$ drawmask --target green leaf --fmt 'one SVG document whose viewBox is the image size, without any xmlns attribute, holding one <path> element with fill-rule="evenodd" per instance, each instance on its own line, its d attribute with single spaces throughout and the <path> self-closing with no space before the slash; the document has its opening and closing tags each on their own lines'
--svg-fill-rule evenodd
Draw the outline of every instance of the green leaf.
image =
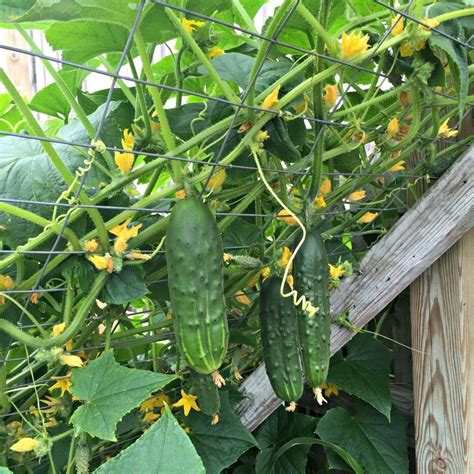
<svg viewBox="0 0 474 474">
<path fill-rule="evenodd" d="M 223 244 L 227 247 L 238 247 L 252 244 L 261 239 L 261 229 L 257 226 L 246 221 L 242 218 L 236 218 L 225 231 L 223 235 Z"/>
<path fill-rule="evenodd" d="M 343 408 L 335 408 L 327 412 L 319 422 L 317 432 L 321 439 L 334 443 L 347 451 L 363 468 L 364 472 L 382 474 L 399 474 L 408 473 L 408 465 L 406 432 L 407 420 L 404 416 L 396 412 L 391 413 L 392 423 L 388 422 L 386 418 L 368 405 L 361 402 L 353 415 Z M 327 451 L 330 469 L 348 469 L 342 460 L 330 451 Z"/>
<path fill-rule="evenodd" d="M 0 3 L 0 22 L 13 21 L 25 13 L 35 2 L 35 0 L 3 0 Z"/>
<path fill-rule="evenodd" d="M 252 447 L 257 446 L 256 440 L 241 423 L 240 419 L 234 412 L 229 402 L 228 392 L 221 392 L 221 407 L 219 413 L 219 423 L 213 426 L 210 424 L 212 418 L 201 413 L 191 413 L 185 420 L 185 424 L 191 428 L 191 439 L 205 466 L 207 474 L 217 474 L 227 467 L 234 463 L 239 457 L 243 453 Z"/>
<path fill-rule="evenodd" d="M 274 463 L 274 456 L 283 445 L 295 438 L 309 436 L 313 436 L 317 423 L 317 419 L 313 417 L 297 413 L 289 413 L 285 411 L 283 407 L 279 407 L 264 423 L 258 430 L 256 434 L 256 438 L 259 444 L 261 451 L 257 456 L 256 465 L 256 474 L 297 474 L 304 473 L 306 468 L 307 458 L 310 448 L 308 445 L 297 445 L 288 450 L 285 455 L 281 457 Z"/>
<path fill-rule="evenodd" d="M 98 358 L 89 363 L 85 368 L 73 370 L 71 393 L 85 403 L 73 412 L 70 420 L 74 427 L 76 435 L 82 432 L 86 432 L 93 436 L 112 441 L 116 441 L 115 430 L 117 423 L 128 413 L 154 392 L 161 389 L 177 378 L 177 376 L 161 374 L 148 371 L 121 367 L 114 359 L 113 350 L 107 350 Z"/>
<path fill-rule="evenodd" d="M 149 292 L 144 282 L 144 275 L 142 267 L 132 266 L 124 266 L 122 270 L 118 273 L 113 273 L 109 279 L 99 298 L 102 301 L 109 304 L 123 304 L 145 295 Z"/>
<path fill-rule="evenodd" d="M 118 455 L 95 470 L 95 474 L 137 473 L 156 474 L 172 473 L 177 474 L 205 474 L 206 472 L 202 462 L 187 435 L 180 426 L 168 407 L 166 407 L 165 412 L 137 441 L 122 451 Z"/>
<path fill-rule="evenodd" d="M 5 198 L 54 202 L 66 188 L 65 183 L 45 152 L 40 141 L 25 138 L 13 137 L 5 137 L 0 139 L 0 144 L 2 151 L 0 155 L 0 197 Z M 129 108 L 115 101 L 110 106 L 101 139 L 109 146 L 119 146 L 123 128 L 128 127 L 132 119 Z M 40 228 L 36 225 L 14 216 L 4 213 L 0 213 L 0 225 L 5 226 L 6 230 L 2 235 L 4 244 L 12 248 L 24 243 L 29 237 L 37 234 Z M 79 152 L 76 148 L 69 145 L 53 144 L 62 160 L 73 174 L 81 166 L 88 155 Z M 82 144 L 89 144 L 91 139 L 78 119 L 73 121 L 61 128 L 58 137 L 67 141 Z M 98 168 L 93 166 L 87 175 L 85 183 L 86 189 L 99 187 L 106 177 Z M 53 210 L 51 206 L 32 204 L 18 204 L 18 206 L 45 218 L 51 218 Z M 103 107 L 99 107 L 96 112 L 88 117 L 93 127 L 97 128 L 103 114 Z"/>
<path fill-rule="evenodd" d="M 391 410 L 391 401 L 389 388 L 390 370 L 392 355 L 390 350 L 383 344 L 367 334 L 360 334 L 354 338 L 346 345 L 347 353 L 345 357 L 339 352 L 331 358 L 328 382 L 335 384 L 347 393 L 354 395 L 368 403 L 389 419 Z"/>
<path fill-rule="evenodd" d="M 433 31 L 427 41 L 436 54 L 436 48 L 438 48 L 444 52 L 447 56 L 450 69 L 453 75 L 454 83 L 458 98 L 459 112 L 460 119 L 462 117 L 468 93 L 469 76 L 468 67 L 467 49 L 463 47 L 451 40 Z"/>
</svg>

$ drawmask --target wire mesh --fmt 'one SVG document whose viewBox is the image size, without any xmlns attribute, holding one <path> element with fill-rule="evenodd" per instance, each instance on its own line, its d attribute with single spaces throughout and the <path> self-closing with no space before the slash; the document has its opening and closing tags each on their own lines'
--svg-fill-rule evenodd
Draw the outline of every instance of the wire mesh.
<svg viewBox="0 0 474 474">
<path fill-rule="evenodd" d="M 278 39 L 288 21 L 294 13 L 299 3 L 295 2 L 280 27 L 271 37 L 210 16 L 158 0 L 151 0 L 155 7 L 167 8 L 241 33 L 268 43 L 268 48 L 260 67 L 240 97 L 240 103 L 180 87 L 162 84 L 122 74 L 121 70 L 126 60 L 146 2 L 142 0 L 140 4 L 116 68 L 112 73 L 71 61 L 57 58 L 41 53 L 6 45 L 0 45 L 0 49 L 11 51 L 90 73 L 109 77 L 112 81 L 108 91 L 102 116 L 97 127 L 95 136 L 91 143 L 82 143 L 53 137 L 33 135 L 8 131 L 0 131 L 0 135 L 20 139 L 75 147 L 93 155 L 97 152 L 97 145 L 93 142 L 100 139 L 117 81 L 122 80 L 134 84 L 185 95 L 197 99 L 225 104 L 234 107 L 235 111 L 213 160 L 140 150 L 135 150 L 106 146 L 105 150 L 111 153 L 130 153 L 134 155 L 171 162 L 179 162 L 211 168 L 200 190 L 202 197 L 216 168 L 257 171 L 257 166 L 221 162 L 230 134 L 240 117 L 242 110 L 261 112 L 280 116 L 281 112 L 245 102 L 250 90 L 254 86 L 273 47 L 282 47 L 304 56 L 316 58 L 354 71 L 353 75 L 345 80 L 346 86 L 337 103 L 326 119 L 302 115 L 296 118 L 313 126 L 314 138 L 309 156 L 323 136 L 323 131 L 328 127 L 346 130 L 354 129 L 355 123 L 333 120 L 332 116 L 339 110 L 359 74 L 366 73 L 388 81 L 389 75 L 373 69 L 367 64 L 357 64 L 300 47 Z M 87 256 L 98 252 L 60 248 L 71 215 L 67 212 L 51 248 L 47 250 L 29 249 L 0 249 L 0 255 L 42 256 L 46 257 L 31 288 L 3 290 L 0 295 L 24 295 L 28 296 L 24 309 L 30 308 L 32 294 L 59 294 L 69 291 L 64 287 L 50 287 L 42 284 L 47 274 L 48 265 L 54 256 L 82 255 Z M 86 181 L 87 171 L 81 178 L 71 202 L 60 202 L 6 198 L 0 198 L 0 202 L 15 205 L 31 205 L 70 210 L 81 209 L 92 209 L 104 211 L 143 213 L 164 217 L 170 213 L 169 201 L 159 202 L 153 207 L 108 205 L 104 204 L 82 204 L 79 198 Z M 156 332 L 148 326 L 153 316 L 166 314 L 170 308 L 157 306 L 150 310 L 137 311 L 127 304 L 122 317 L 129 318 L 144 316 L 136 323 L 143 324 L 132 338 L 112 338 L 111 347 L 118 348 L 128 347 L 130 343 L 150 344 L 167 338 L 172 339 L 174 334 L 165 327 Z M 395 203 L 400 197 L 395 193 L 381 205 L 373 205 L 344 208 L 333 206 L 318 213 L 322 216 L 336 216 L 361 211 L 382 213 L 392 211 L 398 214 L 407 209 L 406 203 Z M 382 173 L 325 171 L 322 175 L 336 178 L 347 177 L 387 178 L 410 182 L 426 178 L 433 179 L 437 177 L 415 172 L 396 173 L 387 170 Z M 242 212 L 220 211 L 215 212 L 217 218 L 235 217 L 272 220 L 290 215 L 262 212 L 247 212 L 245 208 Z M 0 393 L 33 390 L 34 385 L 48 387 L 56 378 L 41 378 L 0 388 Z M 279 175 L 303 178 L 311 174 L 307 166 L 303 169 L 264 167 L 263 172 Z M 469 142 L 457 141 L 418 133 L 415 139 L 441 145 L 451 145 L 456 148 L 469 146 Z M 408 14 L 412 1 L 403 9 L 396 8 L 377 0 L 373 1 L 379 5 L 407 20 L 426 26 L 423 22 Z M 329 253 L 330 258 L 345 255 L 350 251 L 342 240 L 346 234 L 335 233 L 331 238 L 341 240 Z M 34 355 L 15 357 L 8 354 L 15 341 L 11 340 L 0 364 L 22 362 L 34 359 Z M 173 360 L 173 355 L 126 362 L 128 366 Z M 351 232 L 351 236 L 363 236 L 372 231 L 376 234 L 383 235 L 383 229 L 372 229 L 372 224 L 368 223 L 355 232 Z M 440 29 L 430 28 L 464 48 L 472 49 L 471 44 L 453 37 Z M 246 245 L 225 246 L 226 251 L 245 251 L 262 246 L 260 242 Z M 358 124 L 359 130 L 380 135 L 386 132 L 383 126 L 369 126 Z M 106 348 L 105 344 L 74 348 L 69 352 L 100 351 Z M 38 327 L 34 324 L 22 324 L 26 313 L 22 310 L 17 324 L 20 329 L 27 331 Z M 373 56 L 395 26 L 394 22 L 372 49 Z M 147 280 L 148 285 L 168 283 L 166 278 Z M 102 322 L 100 317 L 92 316 L 85 319 L 85 324 Z M 1 419 L 18 417 L 18 411 L 0 414 Z M 262 242 L 269 245 L 290 243 L 292 239 Z M 453 101 L 457 98 L 442 92 L 435 92 L 439 96 Z M 43 328 L 52 328 L 58 321 L 41 322 Z M 244 290 L 244 295 L 257 296 L 258 290 Z M 230 324 L 242 322 L 243 318 L 230 318 Z M 154 250 L 144 249 L 142 254 L 152 254 Z M 365 249 L 355 250 L 351 253 L 364 253 Z M 27 409 L 19 412 L 26 415 L 32 412 Z M 228 295 L 227 299 L 235 299 L 235 295 Z M 114 332 L 120 323 L 118 317 Z M 156 254 L 163 255 L 164 251 L 160 250 Z"/>
</svg>

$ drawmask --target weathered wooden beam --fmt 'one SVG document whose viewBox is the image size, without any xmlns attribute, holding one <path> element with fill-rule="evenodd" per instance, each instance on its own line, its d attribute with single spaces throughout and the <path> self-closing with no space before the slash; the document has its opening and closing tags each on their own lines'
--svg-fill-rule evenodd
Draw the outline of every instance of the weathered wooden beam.
<svg viewBox="0 0 474 474">
<path fill-rule="evenodd" d="M 474 353 L 474 229 L 466 234 L 417 279 L 412 283 L 410 291 L 411 299 L 412 345 L 417 351 L 413 353 L 414 411 L 417 472 L 455 472 L 464 473 L 474 472 L 474 366 L 472 362 Z"/>
<path fill-rule="evenodd" d="M 361 273 L 342 282 L 339 289 L 331 295 L 331 314 L 336 316 L 347 310 L 350 321 L 358 327 L 362 327 L 373 318 L 404 289 L 451 247 L 464 234 L 474 225 L 474 188 L 473 181 L 474 147 L 471 146 L 436 183 L 392 228 L 367 254 L 360 263 Z M 249 430 L 253 430 L 273 412 L 281 402 L 274 394 L 262 364 L 241 386 L 240 390 L 246 398 L 237 406 L 237 412 Z M 331 353 L 335 353 L 353 337 L 355 333 L 333 324 L 331 338 Z"/>
</svg>

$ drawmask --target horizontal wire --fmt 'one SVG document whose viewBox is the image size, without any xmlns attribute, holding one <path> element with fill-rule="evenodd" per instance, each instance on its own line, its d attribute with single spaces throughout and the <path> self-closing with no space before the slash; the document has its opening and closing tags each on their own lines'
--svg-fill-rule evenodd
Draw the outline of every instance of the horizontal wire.
<svg viewBox="0 0 474 474">
<path fill-rule="evenodd" d="M 435 32 L 444 37 L 462 46 L 470 49 L 474 48 L 471 44 L 466 43 L 448 34 L 443 31 L 431 26 L 416 18 L 406 13 L 399 10 L 398 9 L 379 0 L 374 0 L 374 2 L 385 8 L 418 24 L 430 30 Z"/>
</svg>

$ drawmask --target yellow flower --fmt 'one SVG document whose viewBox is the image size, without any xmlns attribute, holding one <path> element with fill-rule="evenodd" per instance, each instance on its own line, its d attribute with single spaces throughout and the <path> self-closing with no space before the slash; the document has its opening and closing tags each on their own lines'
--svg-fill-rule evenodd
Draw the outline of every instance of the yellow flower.
<svg viewBox="0 0 474 474">
<path fill-rule="evenodd" d="M 442 123 L 438 130 L 438 137 L 443 138 L 447 138 L 456 136 L 459 132 L 448 127 L 448 119 Z"/>
<path fill-rule="evenodd" d="M 323 88 L 325 92 L 323 98 L 326 104 L 330 108 L 334 106 L 337 100 L 338 93 L 337 86 L 335 85 L 327 85 Z"/>
<path fill-rule="evenodd" d="M 264 279 L 268 278 L 271 272 L 270 268 L 268 267 L 264 267 L 261 271 L 262 278 Z"/>
<path fill-rule="evenodd" d="M 80 357 L 72 355 L 63 354 L 59 356 L 60 361 L 64 363 L 66 365 L 70 367 L 83 367 L 83 363 Z"/>
<path fill-rule="evenodd" d="M 402 106 L 402 107 L 406 107 L 411 103 L 411 99 L 410 94 L 406 91 L 402 91 L 399 96 L 399 101 Z"/>
<path fill-rule="evenodd" d="M 124 150 L 133 150 L 134 144 L 135 144 L 135 140 L 134 136 L 130 133 L 129 133 L 128 129 L 125 129 L 123 133 L 123 137 L 121 141 L 122 142 L 122 146 Z"/>
<path fill-rule="evenodd" d="M 399 133 L 400 128 L 399 125 L 399 120 L 395 117 L 393 118 L 392 118 L 388 124 L 387 129 L 387 133 L 392 137 Z"/>
<path fill-rule="evenodd" d="M 278 266 L 281 268 L 285 268 L 287 265 L 292 255 L 292 253 L 288 247 L 284 247 L 281 259 L 278 262 Z"/>
<path fill-rule="evenodd" d="M 378 215 L 378 213 L 367 212 L 361 217 L 357 220 L 358 225 L 359 224 L 363 224 L 372 222 Z"/>
<path fill-rule="evenodd" d="M 351 58 L 360 54 L 367 50 L 369 47 L 368 43 L 369 37 L 368 35 L 362 35 L 362 32 L 356 33 L 352 32 L 348 35 L 343 31 L 341 40 L 342 46 L 342 56 L 344 59 Z"/>
<path fill-rule="evenodd" d="M 0 275 L 0 290 L 9 290 L 14 289 L 15 285 L 15 284 L 12 278 L 8 275 Z"/>
<path fill-rule="evenodd" d="M 405 41 L 401 44 L 400 49 L 400 53 L 401 57 L 408 57 L 414 54 L 415 51 L 413 47 L 409 41 Z"/>
<path fill-rule="evenodd" d="M 392 172 L 401 171 L 405 169 L 405 165 L 404 167 L 405 161 L 403 160 L 401 160 L 389 168 L 389 171 Z"/>
<path fill-rule="evenodd" d="M 30 438 L 28 437 L 24 437 L 26 438 L 22 438 L 17 442 L 10 447 L 10 449 L 16 452 L 28 452 L 34 450 L 41 443 L 36 439 Z"/>
<path fill-rule="evenodd" d="M 161 415 L 160 413 L 156 413 L 152 411 L 145 413 L 144 417 L 143 415 L 143 419 L 146 423 L 150 424 L 153 424 Z"/>
<path fill-rule="evenodd" d="M 58 378 L 55 384 L 51 386 L 48 390 L 50 392 L 57 389 L 61 391 L 60 396 L 61 397 L 63 397 L 66 392 L 71 393 L 70 389 L 72 385 L 70 378 Z"/>
<path fill-rule="evenodd" d="M 104 255 L 105 256 L 95 255 L 89 256 L 89 259 L 94 266 L 99 270 L 106 270 L 110 273 L 112 273 L 113 269 L 113 261 L 111 256 L 108 253 Z"/>
<path fill-rule="evenodd" d="M 182 388 L 181 391 L 181 399 L 172 406 L 175 407 L 183 407 L 184 415 L 187 416 L 191 410 L 192 409 L 196 411 L 201 411 L 196 401 L 198 397 L 190 394 L 187 394 Z"/>
<path fill-rule="evenodd" d="M 265 109 L 270 109 L 275 106 L 278 102 L 279 101 L 278 96 L 282 85 L 278 85 L 271 93 L 267 95 L 261 104 L 261 107 Z"/>
<path fill-rule="evenodd" d="M 133 252 L 133 251 L 128 253 L 124 256 L 128 259 L 133 260 L 140 260 L 147 261 L 151 259 L 153 257 L 152 256 L 147 254 L 143 254 L 139 252 Z"/>
<path fill-rule="evenodd" d="M 260 279 L 261 272 L 257 272 L 249 281 L 246 286 L 247 289 L 253 288 L 258 282 Z"/>
<path fill-rule="evenodd" d="M 204 26 L 206 24 L 205 23 L 201 21 L 189 20 L 185 18 L 184 18 L 180 20 L 182 24 L 188 33 L 192 34 L 195 30 L 197 26 L 199 28 Z"/>
<path fill-rule="evenodd" d="M 319 191 L 320 194 L 324 196 L 330 192 L 332 188 L 332 184 L 330 179 L 325 179 L 321 184 Z"/>
<path fill-rule="evenodd" d="M 184 199 L 186 197 L 186 193 L 184 189 L 180 190 L 175 193 L 176 198 L 179 199 Z"/>
<path fill-rule="evenodd" d="M 128 174 L 132 168 L 133 164 L 134 164 L 135 158 L 134 154 L 126 152 L 124 153 L 115 151 L 114 155 L 114 159 L 115 163 L 123 175 Z"/>
<path fill-rule="evenodd" d="M 89 240 L 84 242 L 83 247 L 84 250 L 88 252 L 96 252 L 100 247 L 100 245 L 98 241 L 94 239 L 93 240 Z"/>
<path fill-rule="evenodd" d="M 39 301 L 41 297 L 41 294 L 37 292 L 33 292 L 31 295 L 31 296 L 30 300 L 32 304 L 38 304 Z"/>
<path fill-rule="evenodd" d="M 262 143 L 269 138 L 269 134 L 268 131 L 266 131 L 260 130 L 257 135 L 256 138 L 256 142 L 258 143 Z"/>
<path fill-rule="evenodd" d="M 348 200 L 351 201 L 357 201 L 365 198 L 366 196 L 366 191 L 364 190 L 359 190 L 361 191 L 356 191 L 352 193 L 348 196 Z"/>
<path fill-rule="evenodd" d="M 115 241 L 114 246 L 114 248 L 115 252 L 119 255 L 126 251 L 127 245 L 127 241 L 126 239 L 122 237 L 118 237 Z"/>
<path fill-rule="evenodd" d="M 329 264 L 329 269 L 330 277 L 336 280 L 337 280 L 343 276 L 344 276 L 344 268 L 340 265 L 335 266 L 331 264 Z"/>
<path fill-rule="evenodd" d="M 115 226 L 108 231 L 117 237 L 121 237 L 128 241 L 132 238 L 137 236 L 139 230 L 142 226 L 142 223 L 135 226 L 129 227 L 130 221 L 131 223 L 131 218 L 129 218 L 121 224 Z"/>
<path fill-rule="evenodd" d="M 168 396 L 164 394 L 160 394 L 150 398 L 141 403 L 139 410 L 142 412 L 147 412 L 145 411 L 153 410 L 156 408 L 160 408 L 164 407 L 165 403 L 169 405 L 170 404 L 170 400 Z"/>
<path fill-rule="evenodd" d="M 320 385 L 322 386 L 320 387 L 324 389 L 324 395 L 327 397 L 331 397 L 329 396 L 333 395 L 337 396 L 339 393 L 339 388 L 337 385 L 328 383 L 324 383 Z"/>
<path fill-rule="evenodd" d="M 284 222 L 289 225 L 292 226 L 297 225 L 297 220 L 284 209 L 281 209 L 277 215 L 277 220 Z"/>
<path fill-rule="evenodd" d="M 52 329 L 52 333 L 53 337 L 57 337 L 64 331 L 66 324 L 64 323 L 60 323 L 55 325 L 54 325 Z"/>
<path fill-rule="evenodd" d="M 287 283 L 292 290 L 294 287 L 294 279 L 292 275 L 288 275 L 287 279 Z"/>
<path fill-rule="evenodd" d="M 232 260 L 233 259 L 233 255 L 229 253 L 223 253 L 223 258 L 224 262 L 228 262 Z"/>
<path fill-rule="evenodd" d="M 223 49 L 217 46 L 215 46 L 208 50 L 207 55 L 208 59 L 212 59 L 220 56 L 224 54 L 225 52 Z"/>
<path fill-rule="evenodd" d="M 326 207 L 327 205 L 322 195 L 318 195 L 320 196 L 317 196 L 314 202 L 314 205 L 316 209 L 322 209 Z"/>
<path fill-rule="evenodd" d="M 392 20 L 391 25 L 395 25 L 391 31 L 391 36 L 396 36 L 402 33 L 404 29 L 404 19 L 400 15 L 396 15 Z"/>
<path fill-rule="evenodd" d="M 220 191 L 225 180 L 227 176 L 226 173 L 225 169 L 221 168 L 221 169 L 212 175 L 209 181 L 208 186 L 209 189 L 214 192 L 218 192 Z"/>
<path fill-rule="evenodd" d="M 250 305 L 251 303 L 251 302 L 247 295 L 246 295 L 241 291 L 239 290 L 235 295 L 236 299 L 242 304 L 246 305 Z"/>
<path fill-rule="evenodd" d="M 434 18 L 425 18 L 420 21 L 424 24 L 423 25 L 419 24 L 419 29 L 425 30 L 429 30 L 433 28 L 436 28 L 441 23 Z"/>
</svg>

